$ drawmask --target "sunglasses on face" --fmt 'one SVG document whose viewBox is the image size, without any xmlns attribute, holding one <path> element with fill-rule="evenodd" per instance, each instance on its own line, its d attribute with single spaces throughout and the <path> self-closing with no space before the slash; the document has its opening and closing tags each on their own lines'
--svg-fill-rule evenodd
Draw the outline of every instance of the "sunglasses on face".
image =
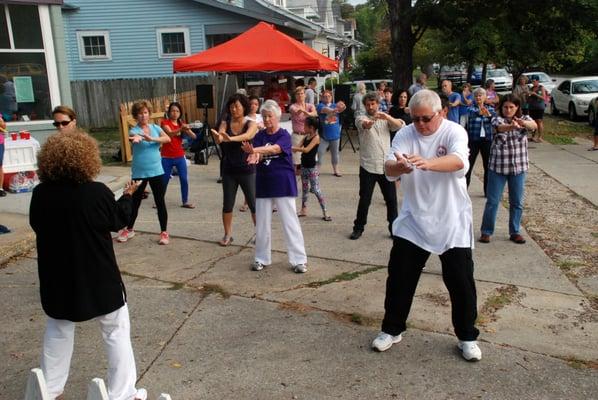
<svg viewBox="0 0 598 400">
<path fill-rule="evenodd" d="M 428 123 L 438 114 L 436 113 L 430 116 L 420 116 L 422 117 L 414 116 L 412 118 L 412 122 L 416 123 L 421 122 Z"/>
<path fill-rule="evenodd" d="M 72 122 L 72 120 L 68 120 L 70 121 L 54 121 L 52 124 L 53 126 L 59 128 L 57 127 L 61 126 L 65 127 Z"/>
</svg>

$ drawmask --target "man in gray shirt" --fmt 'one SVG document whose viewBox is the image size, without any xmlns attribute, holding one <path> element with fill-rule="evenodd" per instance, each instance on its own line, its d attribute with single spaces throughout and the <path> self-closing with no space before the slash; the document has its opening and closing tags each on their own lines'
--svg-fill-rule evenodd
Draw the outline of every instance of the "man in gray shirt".
<svg viewBox="0 0 598 400">
<path fill-rule="evenodd" d="M 365 228 L 369 208 L 376 182 L 380 188 L 386 204 L 387 210 L 388 229 L 392 234 L 392 224 L 398 213 L 397 204 L 396 187 L 394 183 L 387 180 L 384 174 L 384 162 L 390 147 L 390 130 L 398 130 L 405 125 L 404 121 L 392 117 L 387 113 L 379 112 L 379 103 L 377 93 L 366 93 L 363 98 L 366 114 L 356 118 L 355 124 L 358 130 L 360 142 L 359 199 L 357 213 L 350 239 L 355 240 L 361 236 Z"/>
<path fill-rule="evenodd" d="M 316 90 L 317 83 L 316 79 L 312 77 L 308 81 L 308 86 L 305 92 L 306 94 L 306 103 L 312 104 L 315 106 L 318 102 Z"/>
</svg>

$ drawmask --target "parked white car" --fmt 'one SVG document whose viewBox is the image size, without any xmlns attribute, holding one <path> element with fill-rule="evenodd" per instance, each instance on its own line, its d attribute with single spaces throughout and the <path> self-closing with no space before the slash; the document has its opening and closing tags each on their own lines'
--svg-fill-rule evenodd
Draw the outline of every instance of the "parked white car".
<svg viewBox="0 0 598 400">
<path fill-rule="evenodd" d="M 498 93 L 499 92 L 505 90 L 509 90 L 513 89 L 513 75 L 509 73 L 506 69 L 502 68 L 495 69 L 489 69 L 486 73 L 486 82 L 491 78 L 494 82 L 494 87 Z"/>
<path fill-rule="evenodd" d="M 556 86 L 555 81 L 556 83 L 556 78 L 551 78 L 547 73 L 541 72 L 531 71 L 533 72 L 527 72 L 523 73 L 528 79 L 528 85 L 531 89 L 532 84 L 531 83 L 533 75 L 539 77 L 539 82 L 546 90 L 550 94 L 555 87 Z"/>
<path fill-rule="evenodd" d="M 556 88 L 551 93 L 551 106 L 552 112 L 555 116 L 560 112 L 567 112 L 570 120 L 575 120 L 581 116 L 587 116 L 589 111 L 589 106 L 592 99 L 598 96 L 598 76 L 588 76 L 586 77 L 579 77 L 565 80 Z"/>
</svg>

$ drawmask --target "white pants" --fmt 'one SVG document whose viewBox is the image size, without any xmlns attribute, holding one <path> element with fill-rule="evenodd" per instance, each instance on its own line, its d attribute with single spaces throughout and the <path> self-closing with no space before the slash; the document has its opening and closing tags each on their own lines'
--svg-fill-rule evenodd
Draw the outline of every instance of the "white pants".
<svg viewBox="0 0 598 400">
<path fill-rule="evenodd" d="M 130 337 L 130 325 L 128 308 L 126 304 L 122 307 L 111 313 L 96 318 L 100 325 L 108 360 L 108 366 L 107 387 L 110 400 L 132 400 L 136 394 L 135 384 L 136 380 L 136 367 Z M 63 393 L 69 372 L 74 340 L 75 323 L 71 321 L 48 318 L 44 339 L 41 366 L 47 385 L 49 396 L 53 399 Z"/>
<path fill-rule="evenodd" d="M 307 259 L 302 231 L 296 211 L 295 201 L 295 197 L 280 197 L 276 198 L 256 198 L 256 233 L 255 260 L 265 265 L 269 265 L 272 263 L 271 256 L 271 234 L 272 210 L 274 204 L 277 208 L 282 224 L 285 241 L 288 252 L 288 259 L 291 265 L 303 264 L 307 263 Z"/>
</svg>

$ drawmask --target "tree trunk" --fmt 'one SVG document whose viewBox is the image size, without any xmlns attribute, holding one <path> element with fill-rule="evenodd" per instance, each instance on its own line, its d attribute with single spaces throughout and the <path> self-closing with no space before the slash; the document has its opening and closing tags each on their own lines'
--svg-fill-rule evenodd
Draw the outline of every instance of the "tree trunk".
<svg viewBox="0 0 598 400">
<path fill-rule="evenodd" d="M 411 0 L 387 0 L 388 6 L 390 26 L 391 40 L 392 74 L 394 91 L 401 89 L 406 89 L 413 83 L 413 51 L 416 41 L 416 36 L 412 28 L 413 17 Z"/>
</svg>

